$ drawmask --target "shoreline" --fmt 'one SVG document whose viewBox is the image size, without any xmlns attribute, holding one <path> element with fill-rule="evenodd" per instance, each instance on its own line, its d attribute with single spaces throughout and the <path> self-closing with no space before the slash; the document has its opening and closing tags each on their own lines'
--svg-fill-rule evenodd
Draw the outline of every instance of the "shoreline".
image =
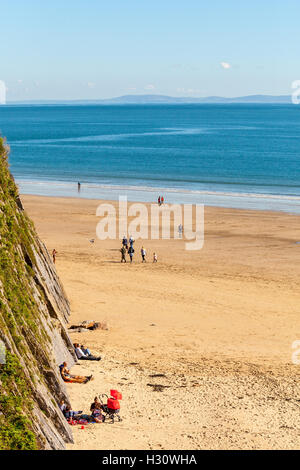
<svg viewBox="0 0 300 470">
<path fill-rule="evenodd" d="M 263 213 L 267 213 L 284 214 L 292 216 L 300 216 L 300 204 L 299 206 L 299 210 L 293 211 L 288 211 L 288 210 L 272 208 L 272 209 L 249 207 L 237 207 L 205 204 L 203 203 L 204 208 L 217 209 L 231 210 L 236 211 L 246 211 Z M 57 195 L 39 194 L 23 192 L 20 191 L 20 196 L 23 197 L 49 198 L 56 199 L 62 199 L 78 201 L 84 200 L 91 201 L 108 202 L 114 204 L 118 202 L 118 199 L 108 199 L 100 197 L 86 197 L 78 194 L 70 195 Z M 157 204 L 157 201 L 153 200 L 151 201 L 147 200 L 135 199 L 128 199 L 129 204 L 139 203 L 143 203 L 147 205 L 152 204 Z M 165 204 L 178 204 L 181 206 L 186 203 L 174 202 L 166 201 Z M 190 202 L 186 204 L 196 205 L 198 204 L 194 202 Z M 300 196 L 299 199 L 300 202 Z"/>
<path fill-rule="evenodd" d="M 30 195 L 54 197 L 70 197 L 78 199 L 103 200 L 117 200 L 121 195 L 127 197 L 128 201 L 133 202 L 137 201 L 147 203 L 156 202 L 158 195 L 164 195 L 166 203 L 175 204 L 184 204 L 203 205 L 211 207 L 220 207 L 238 209 L 283 212 L 293 214 L 300 214 L 300 195 L 292 193 L 279 194 L 275 191 L 266 193 L 259 192 L 257 187 L 256 192 L 240 188 L 240 190 L 232 191 L 230 186 L 225 183 L 221 185 L 222 189 L 216 190 L 211 190 L 207 189 L 208 183 L 202 183 L 203 188 L 194 188 L 192 182 L 188 189 L 182 186 L 168 187 L 152 186 L 129 184 L 81 182 L 81 190 L 78 194 L 77 186 L 77 182 L 71 181 L 35 180 L 23 179 L 16 178 L 16 182 L 19 188 L 20 193 Z"/>
</svg>

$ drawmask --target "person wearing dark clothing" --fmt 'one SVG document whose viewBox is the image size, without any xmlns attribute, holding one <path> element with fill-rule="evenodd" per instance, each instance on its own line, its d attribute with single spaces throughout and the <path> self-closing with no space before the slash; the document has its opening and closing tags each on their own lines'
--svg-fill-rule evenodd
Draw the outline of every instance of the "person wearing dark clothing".
<svg viewBox="0 0 300 470">
<path fill-rule="evenodd" d="M 71 406 L 67 406 L 66 410 L 62 412 L 67 420 L 71 419 L 71 420 L 75 418 L 75 419 L 79 417 L 77 416 L 82 414 L 82 411 L 73 411 L 71 408 Z"/>
<path fill-rule="evenodd" d="M 133 255 L 135 250 L 134 250 L 133 246 L 130 246 L 128 250 L 128 253 L 130 257 L 130 263 L 132 263 L 133 259 Z"/>
<path fill-rule="evenodd" d="M 127 250 L 128 246 L 128 241 L 126 237 L 124 235 L 122 242 L 122 244 Z"/>
<path fill-rule="evenodd" d="M 124 245 L 123 245 L 120 251 L 121 253 L 121 263 L 125 262 L 126 264 L 126 249 Z"/>
</svg>

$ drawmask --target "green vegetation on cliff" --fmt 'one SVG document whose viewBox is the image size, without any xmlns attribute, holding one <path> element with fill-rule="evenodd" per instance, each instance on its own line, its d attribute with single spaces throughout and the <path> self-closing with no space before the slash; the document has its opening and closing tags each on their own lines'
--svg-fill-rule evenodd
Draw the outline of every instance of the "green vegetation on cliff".
<svg viewBox="0 0 300 470">
<path fill-rule="evenodd" d="M 4 344 L 6 352 L 6 362 L 0 365 L 0 449 L 24 450 L 43 449 L 65 449 L 65 442 L 72 442 L 72 433 L 57 404 L 61 398 L 68 402 L 65 388 L 59 373 L 58 364 L 66 360 L 70 363 L 74 362 L 74 354 L 71 341 L 68 335 L 65 324 L 69 313 L 69 304 L 48 253 L 45 247 L 38 238 L 32 223 L 24 211 L 19 197 L 17 188 L 8 168 L 8 149 L 4 140 L 0 137 L 0 339 Z"/>
<path fill-rule="evenodd" d="M 34 274 L 30 269 L 30 263 L 35 261 L 31 248 L 32 243 L 31 224 L 24 214 L 20 213 L 18 191 L 9 171 L 7 161 L 7 148 L 2 138 L 0 138 L 0 338 L 9 334 L 15 346 L 21 354 L 26 354 L 20 333 L 22 327 L 37 330 L 33 319 L 37 313 L 37 307 L 30 296 L 30 279 Z M 0 383 L 1 387 L 0 400 L 0 449 L 37 449 L 38 445 L 30 420 L 30 411 L 32 407 L 30 392 L 30 382 L 25 375 L 17 355 L 7 350 L 6 355 L 6 363 L 0 366 Z M 30 256 L 28 268 L 24 273 L 24 253 Z"/>
</svg>

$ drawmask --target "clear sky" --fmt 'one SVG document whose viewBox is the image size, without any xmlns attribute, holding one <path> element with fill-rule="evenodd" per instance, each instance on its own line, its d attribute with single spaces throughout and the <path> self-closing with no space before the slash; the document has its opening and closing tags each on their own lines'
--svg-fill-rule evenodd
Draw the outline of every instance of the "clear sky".
<svg viewBox="0 0 300 470">
<path fill-rule="evenodd" d="M 105 98 L 128 94 L 156 93 L 177 96 L 238 96 L 248 94 L 290 94 L 292 81 L 300 79 L 300 0 L 294 0 L 58 0 L 0 0 L 1 25 L 0 30 L 0 44 L 1 54 L 0 79 L 6 82 L 8 100 L 44 99 L 88 99 Z"/>
</svg>

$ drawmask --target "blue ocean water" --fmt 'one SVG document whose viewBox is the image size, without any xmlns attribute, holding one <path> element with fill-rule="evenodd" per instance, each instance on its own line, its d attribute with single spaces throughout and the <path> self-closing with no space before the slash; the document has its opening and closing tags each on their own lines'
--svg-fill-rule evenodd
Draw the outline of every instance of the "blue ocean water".
<svg viewBox="0 0 300 470">
<path fill-rule="evenodd" d="M 164 195 L 166 202 L 188 202 L 229 207 L 279 210 L 300 213 L 300 107 L 293 105 L 221 104 L 193 105 L 124 105 L 104 106 L 88 105 L 0 106 L 0 133 L 6 137 L 11 149 L 10 160 L 11 170 L 19 185 L 22 193 L 115 199 L 120 195 L 127 195 L 129 200 L 154 201 L 160 193 Z M 82 183 L 81 193 L 77 193 L 77 181 Z"/>
</svg>

